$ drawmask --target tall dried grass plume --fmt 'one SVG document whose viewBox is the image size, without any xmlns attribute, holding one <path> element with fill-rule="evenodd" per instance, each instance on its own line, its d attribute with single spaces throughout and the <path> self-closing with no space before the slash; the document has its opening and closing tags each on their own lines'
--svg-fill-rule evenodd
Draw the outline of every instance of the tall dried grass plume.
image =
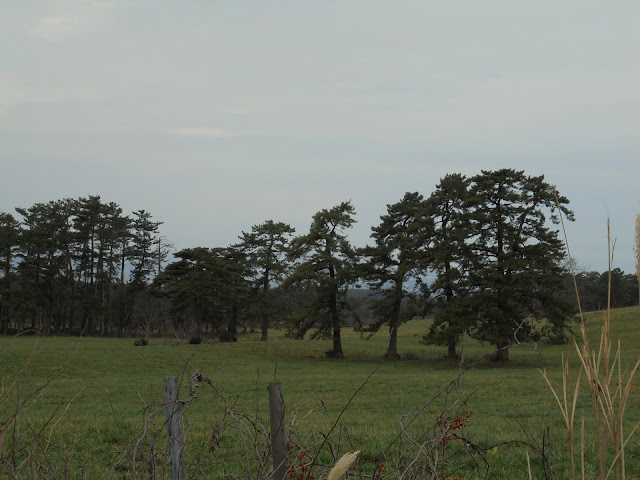
<svg viewBox="0 0 640 480">
<path fill-rule="evenodd" d="M 346 454 L 337 461 L 336 465 L 332 469 L 328 475 L 327 480 L 336 480 L 340 478 L 349 468 L 357 458 L 360 451 L 354 451 L 356 452 Z"/>
<path fill-rule="evenodd" d="M 636 274 L 639 281 L 639 297 L 640 295 L 640 213 L 636 213 L 635 224 L 634 250 L 635 260 Z"/>
</svg>

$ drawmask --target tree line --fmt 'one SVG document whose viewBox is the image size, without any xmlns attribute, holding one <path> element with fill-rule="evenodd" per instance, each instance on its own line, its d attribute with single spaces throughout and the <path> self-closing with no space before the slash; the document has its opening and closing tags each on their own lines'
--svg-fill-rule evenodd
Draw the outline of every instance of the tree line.
<svg viewBox="0 0 640 480">
<path fill-rule="evenodd" d="M 147 288 L 154 276 L 160 272 L 170 253 L 170 246 L 159 233 L 160 222 L 153 221 L 151 214 L 145 210 L 133 211 L 131 216 L 124 215 L 121 207 L 114 203 L 103 203 L 98 195 L 73 199 L 66 199 L 35 204 L 28 208 L 15 208 L 21 220 L 8 213 L 0 213 L 0 332 L 35 330 L 48 334 L 64 332 L 109 335 L 131 334 L 137 327 L 134 312 L 134 300 L 137 294 Z"/>
<path fill-rule="evenodd" d="M 171 253 L 171 245 L 159 232 L 160 223 L 143 209 L 126 216 L 116 203 L 105 203 L 97 196 L 56 201 L 15 210 L 22 218 L 0 213 L 0 332 L 32 330 L 47 333 L 83 333 L 93 335 L 165 335 L 172 332 L 198 343 L 204 335 L 228 341 L 236 340 L 239 329 L 259 329 L 264 342 L 272 326 L 285 327 L 289 336 L 302 339 L 308 334 L 333 339 L 329 356 L 342 357 L 341 329 L 346 323 L 369 335 L 386 325 L 389 336 L 386 358 L 398 358 L 398 329 L 408 319 L 433 313 L 433 321 L 422 341 L 446 347 L 447 357 L 455 359 L 462 332 L 495 345 L 498 360 L 508 360 L 508 344 L 542 335 L 561 341 L 576 314 L 563 248 L 557 232 L 560 210 L 566 219 L 574 220 L 566 198 L 558 195 L 542 176 L 528 176 L 523 172 L 505 168 L 468 177 L 453 173 L 442 178 L 428 198 L 414 191 L 388 207 L 379 224 L 371 228 L 371 245 L 355 248 L 347 238 L 357 213 L 349 200 L 314 214 L 308 232 L 298 235 L 288 223 L 268 220 L 239 235 L 238 242 L 226 247 L 192 247 Z M 583 271 L 576 277 L 585 309 L 604 307 L 602 275 Z M 637 277 L 613 270 L 612 284 L 623 286 L 612 300 L 613 307 L 637 302 Z"/>
</svg>

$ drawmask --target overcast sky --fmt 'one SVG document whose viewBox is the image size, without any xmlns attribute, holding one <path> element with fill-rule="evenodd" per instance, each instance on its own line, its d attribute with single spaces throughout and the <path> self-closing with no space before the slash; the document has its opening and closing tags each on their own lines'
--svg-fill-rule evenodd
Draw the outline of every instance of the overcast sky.
<svg viewBox="0 0 640 480">
<path fill-rule="evenodd" d="M 160 231 L 179 248 L 198 246 L 228 246 L 243 232 L 267 219 L 288 222 L 303 234 L 317 211 L 351 199 L 359 220 L 349 237 L 356 246 L 364 245 L 387 204 L 399 201 L 407 190 L 428 195 L 447 173 L 477 174 L 482 169 L 516 168 L 544 178 L 569 199 L 577 221 L 567 227 L 572 251 L 582 267 L 601 271 L 607 269 L 606 231 L 607 215 L 617 240 L 614 265 L 633 273 L 633 222 L 640 203 L 640 1 L 486 1 L 424 0 L 122 1 L 0 0 L 0 212 L 68 197 L 100 195 L 105 202 L 115 201 L 127 212 L 144 209 L 164 224 Z"/>
</svg>

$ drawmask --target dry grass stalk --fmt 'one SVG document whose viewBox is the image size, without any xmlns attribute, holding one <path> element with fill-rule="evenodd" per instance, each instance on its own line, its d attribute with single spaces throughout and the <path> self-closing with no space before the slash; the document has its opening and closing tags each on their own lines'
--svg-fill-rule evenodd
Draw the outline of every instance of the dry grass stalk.
<svg viewBox="0 0 640 480">
<path fill-rule="evenodd" d="M 626 438 L 623 429 L 623 422 L 633 380 L 640 366 L 640 358 L 626 378 L 622 371 L 620 342 L 612 358 L 612 343 L 610 335 L 611 319 L 611 274 L 615 241 L 611 240 L 609 220 L 607 225 L 608 235 L 609 286 L 607 308 L 604 312 L 604 320 L 597 352 L 590 349 L 578 292 L 575 273 L 563 218 L 560 214 L 579 309 L 581 345 L 574 338 L 573 345 L 581 363 L 571 405 L 567 397 L 567 389 L 569 373 L 568 359 L 564 362 L 563 375 L 563 401 L 561 402 L 557 393 L 544 372 L 543 374 L 561 410 L 567 431 L 572 471 L 572 479 L 576 478 L 574 459 L 574 449 L 573 444 L 575 409 L 580 386 L 580 377 L 583 370 L 587 379 L 592 399 L 592 410 L 595 421 L 596 435 L 598 444 L 599 472 L 601 480 L 605 480 L 615 471 L 616 479 L 626 480 L 625 463 L 625 447 L 637 429 L 637 424 Z M 583 417 L 581 441 L 582 478 L 585 479 L 584 450 L 584 419 Z M 609 440 L 611 444 L 613 457 L 609 462 Z M 640 229 L 640 223 L 636 223 L 636 230 Z"/>
<path fill-rule="evenodd" d="M 639 298 L 640 296 L 640 213 L 636 213 L 635 222 L 635 227 L 634 250 L 636 273 L 639 282 Z"/>
<path fill-rule="evenodd" d="M 360 451 L 354 451 L 356 452 L 346 454 L 341 457 L 336 464 L 332 469 L 328 475 L 327 480 L 336 480 L 346 473 L 349 468 L 354 462 L 357 458 Z"/>
<path fill-rule="evenodd" d="M 572 475 L 575 480 L 575 463 L 574 440 L 574 425 L 575 415 L 582 373 L 582 369 L 579 370 L 573 393 L 573 396 L 570 403 L 568 397 L 569 371 L 570 373 L 569 362 L 569 355 L 565 359 L 563 354 L 563 363 L 562 386 L 563 400 L 561 401 L 556 391 L 552 385 L 545 371 L 541 371 L 543 377 L 549 386 L 558 404 L 562 414 L 566 430 L 567 429 L 569 453 Z"/>
</svg>

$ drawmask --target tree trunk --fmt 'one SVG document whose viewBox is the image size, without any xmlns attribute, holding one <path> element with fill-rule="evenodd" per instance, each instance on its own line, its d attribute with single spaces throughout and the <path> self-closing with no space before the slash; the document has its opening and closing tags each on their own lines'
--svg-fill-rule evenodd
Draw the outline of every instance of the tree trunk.
<svg viewBox="0 0 640 480">
<path fill-rule="evenodd" d="M 192 321 L 190 337 L 190 343 L 200 343 L 202 335 L 201 331 L 200 322 L 194 317 L 193 316 Z"/>
<path fill-rule="evenodd" d="M 266 268 L 263 275 L 261 305 L 262 309 L 266 308 L 267 293 L 269 289 L 269 270 L 270 269 Z M 264 310 L 262 314 L 261 329 L 261 341 L 267 341 L 268 334 L 269 320 L 269 316 Z"/>
<path fill-rule="evenodd" d="M 87 334 L 90 335 L 94 335 L 95 331 L 95 319 L 94 314 L 91 310 L 86 312 L 87 318 L 86 324 L 87 330 Z"/>
<path fill-rule="evenodd" d="M 192 300 L 192 306 L 191 329 L 191 337 L 189 342 L 198 344 L 201 342 L 202 334 L 202 318 L 204 314 L 203 310 L 196 300 Z"/>
<path fill-rule="evenodd" d="M 234 302 L 232 306 L 231 313 L 227 325 L 228 341 L 233 342 L 237 340 L 237 327 L 239 307 L 237 302 Z"/>
<path fill-rule="evenodd" d="M 386 352 L 384 358 L 388 360 L 393 360 L 401 358 L 397 351 L 397 337 L 398 327 L 389 325 L 389 338 L 388 347 Z"/>
<path fill-rule="evenodd" d="M 341 344 L 340 319 L 338 308 L 337 298 L 335 294 L 331 299 L 331 303 L 330 307 L 333 336 L 333 346 L 332 351 L 326 353 L 327 357 L 338 358 L 342 358 L 344 357 Z"/>
<path fill-rule="evenodd" d="M 447 357 L 445 357 L 449 360 L 457 360 L 458 357 L 456 351 L 456 342 L 455 338 L 452 338 L 448 340 L 448 346 Z"/>
<path fill-rule="evenodd" d="M 8 333 L 9 317 L 8 309 L 2 301 L 0 301 L 0 330 L 0 334 L 5 335 Z M 8 300 L 9 296 L 8 292 L 7 294 L 8 286 L 3 289 L 5 293 L 0 296 L 0 300 L 1 300 L 3 296 Z"/>
<path fill-rule="evenodd" d="M 341 341 L 340 328 L 338 325 L 337 329 L 334 325 L 333 334 L 333 345 L 331 351 L 326 352 L 326 356 L 332 358 L 345 358 L 342 350 Z"/>
<path fill-rule="evenodd" d="M 5 309 L 0 302 L 0 334 L 5 335 L 8 333 L 8 314 L 5 313 Z"/>
<path fill-rule="evenodd" d="M 261 330 L 261 337 L 260 341 L 262 342 L 266 342 L 268 338 L 269 319 L 267 314 L 263 313 L 262 315 Z"/>
<path fill-rule="evenodd" d="M 398 327 L 400 323 L 401 304 L 403 297 L 403 289 L 404 279 L 402 275 L 396 277 L 393 307 L 389 321 L 389 336 L 388 347 L 384 357 L 386 359 L 399 359 L 400 357 L 397 350 L 397 339 Z"/>
<path fill-rule="evenodd" d="M 447 360 L 457 360 L 456 345 L 457 336 L 448 339 L 448 343 Z M 450 285 L 446 289 L 446 299 L 449 305 L 454 301 L 454 294 L 453 289 Z M 445 269 L 448 278 L 449 273 L 451 268 L 449 263 L 447 263 Z M 450 330 L 453 330 L 455 327 L 453 322 L 449 320 L 448 324 Z"/>
<path fill-rule="evenodd" d="M 496 354 L 495 361 L 501 362 L 505 362 L 509 361 L 509 354 L 508 343 L 506 342 L 501 342 L 496 345 L 497 349 Z"/>
</svg>

